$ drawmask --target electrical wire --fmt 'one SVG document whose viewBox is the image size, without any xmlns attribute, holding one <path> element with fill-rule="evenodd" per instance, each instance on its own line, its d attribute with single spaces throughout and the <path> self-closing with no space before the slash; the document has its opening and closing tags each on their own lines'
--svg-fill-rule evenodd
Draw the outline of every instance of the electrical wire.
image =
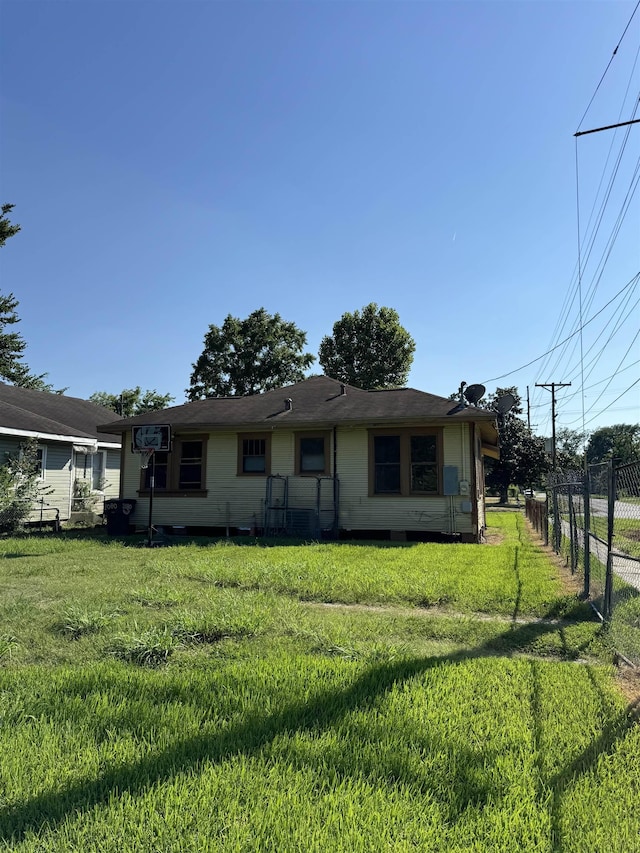
<svg viewBox="0 0 640 853">
<path fill-rule="evenodd" d="M 605 251 L 596 268 L 595 276 L 587 292 L 586 303 L 583 307 L 586 313 L 590 308 L 601 280 L 603 272 L 617 238 L 638 184 L 636 180 L 635 188 L 630 186 L 623 202 L 623 209 L 619 212 L 613 232 L 609 237 L 605 246 Z M 613 188 L 614 183 L 618 173 L 631 128 L 628 127 L 611 177 L 603 200 L 601 204 L 597 222 L 592 233 L 589 246 L 584 265 L 588 264 Z M 576 297 L 580 292 L 581 273 L 584 269 L 580 270 L 582 264 L 578 264 L 579 272 L 578 281 L 569 305 L 565 314 L 565 318 L 560 331 L 565 327 Z M 558 356 L 551 372 L 555 372 L 560 361 L 566 361 L 564 350 Z M 640 169 L 640 160 L 639 158 L 632 180 L 632 185 Z M 580 318 L 577 319 L 577 330 L 580 330 Z M 637 109 L 638 104 L 635 105 L 634 114 Z M 576 331 L 575 325 L 572 331 Z"/>
<path fill-rule="evenodd" d="M 640 329 L 639 329 L 630 344 L 622 358 L 619 362 L 613 374 L 610 378 L 605 387 L 600 393 L 591 406 L 589 412 L 594 408 L 602 397 L 606 392 L 609 386 L 617 374 L 620 368 L 630 351 L 635 342 L 640 335 Z"/>
<path fill-rule="evenodd" d="M 640 5 L 640 0 L 638 1 L 625 28 L 601 77 L 580 121 L 576 132 L 578 132 L 584 120 L 611 65 L 615 56 L 616 56 L 619 48 Z"/>
<path fill-rule="evenodd" d="M 590 309 L 599 285 L 621 229 L 640 181 L 640 158 L 636 164 L 633 176 L 612 230 L 606 243 L 600 260 L 594 273 L 587 297 L 586 310 Z M 588 258 L 590 257 L 602 222 L 604 213 L 610 197 L 614 181 L 619 169 L 623 152 L 627 144 L 630 128 L 627 129 L 619 154 L 603 200 L 601 204 L 598 216 L 589 240 Z M 580 342 L 582 351 L 582 330 L 584 326 L 579 317 L 577 330 L 574 323 L 571 334 L 565 338 L 566 343 L 562 349 L 557 353 L 553 371 L 561 364 L 565 365 L 573 360 L 573 356 L 578 342 L 574 337 L 576 332 L 580 332 Z M 581 297 L 580 262 L 578 262 L 578 288 L 571 294 L 571 287 L 564 302 L 570 297 L 569 310 L 573 305 L 578 292 Z M 535 378 L 536 382 L 543 369 L 551 363 L 549 355 L 559 347 L 555 347 L 550 350 L 546 359 Z M 568 310 L 564 315 L 564 321 L 561 328 L 565 327 L 569 314 Z M 567 356 L 567 352 L 572 339 L 574 345 Z M 583 353 L 579 363 L 581 371 L 583 363 Z M 634 114 L 638 107 L 639 99 L 634 108 Z M 585 309 L 584 302 L 582 306 L 584 315 Z M 590 219 L 593 218 L 594 205 Z"/>
<path fill-rule="evenodd" d="M 577 329 L 564 339 L 541 355 L 531 360 L 525 364 L 515 369 L 496 377 L 482 381 L 482 384 L 486 385 L 510 376 L 523 370 L 541 360 L 564 344 L 578 333 L 579 329 Z M 584 323 L 584 328 L 590 324 L 623 293 L 630 287 L 640 281 L 640 272 L 639 272 L 619 291 L 595 314 Z"/>
<path fill-rule="evenodd" d="M 640 382 L 640 376 L 631 385 L 616 398 L 604 409 L 593 416 L 590 420 L 586 421 L 585 425 L 591 422 L 599 417 L 607 411 L 620 399 L 624 396 L 634 387 Z"/>
<path fill-rule="evenodd" d="M 618 319 L 614 328 L 607 339 L 598 352 L 586 366 L 592 368 L 584 378 L 587 380 L 595 368 L 600 358 L 613 338 L 623 326 L 627 319 L 631 316 L 633 311 L 640 305 L 640 298 L 633 305 L 625 316 Z M 602 329 L 598 338 L 586 353 L 588 355 L 596 345 L 609 324 L 613 320 L 615 315 L 612 316 Z M 581 371 L 577 370 L 575 373 L 571 374 L 567 377 L 567 381 L 573 381 Z M 631 297 L 635 291 L 631 290 L 627 297 Z M 620 306 L 620 313 L 627 306 Z M 631 301 L 627 298 L 626 302 Z"/>
</svg>

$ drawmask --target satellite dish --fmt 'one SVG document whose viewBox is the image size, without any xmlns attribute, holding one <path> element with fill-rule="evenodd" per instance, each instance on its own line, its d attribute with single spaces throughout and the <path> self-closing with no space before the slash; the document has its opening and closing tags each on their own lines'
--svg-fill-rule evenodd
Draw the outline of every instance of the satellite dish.
<svg viewBox="0 0 640 853">
<path fill-rule="evenodd" d="M 474 384 L 467 387 L 464 391 L 464 395 L 470 404 L 476 405 L 480 399 L 484 396 L 486 389 L 482 384 Z"/>
<path fill-rule="evenodd" d="M 511 393 L 507 393 L 494 402 L 494 406 L 495 410 L 501 415 L 504 415 L 512 409 L 516 402 L 515 398 Z"/>
</svg>

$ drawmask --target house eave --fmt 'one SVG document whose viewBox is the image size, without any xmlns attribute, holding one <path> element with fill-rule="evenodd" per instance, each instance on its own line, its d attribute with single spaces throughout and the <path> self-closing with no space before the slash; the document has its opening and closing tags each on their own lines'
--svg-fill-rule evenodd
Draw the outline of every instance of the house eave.
<svg viewBox="0 0 640 853">
<path fill-rule="evenodd" d="M 482 455 L 496 460 L 500 458 L 500 450 L 497 445 L 489 444 L 482 441 L 481 448 Z"/>
<path fill-rule="evenodd" d="M 39 441 L 50 441 L 75 444 L 86 446 L 97 447 L 97 440 L 82 436 L 58 434 L 2 427 L 0 425 L 0 434 L 5 435 L 14 436 L 20 438 L 35 439 Z M 113 446 L 119 447 L 118 444 Z"/>
</svg>

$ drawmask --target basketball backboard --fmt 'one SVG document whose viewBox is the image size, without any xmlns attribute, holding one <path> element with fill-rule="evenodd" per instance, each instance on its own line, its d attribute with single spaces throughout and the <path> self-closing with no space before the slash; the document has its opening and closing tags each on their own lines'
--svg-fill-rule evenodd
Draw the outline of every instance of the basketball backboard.
<svg viewBox="0 0 640 853">
<path fill-rule="evenodd" d="M 139 452 L 143 450 L 170 451 L 171 447 L 171 429 L 170 425 L 143 425 L 132 428 L 132 452 Z"/>
</svg>

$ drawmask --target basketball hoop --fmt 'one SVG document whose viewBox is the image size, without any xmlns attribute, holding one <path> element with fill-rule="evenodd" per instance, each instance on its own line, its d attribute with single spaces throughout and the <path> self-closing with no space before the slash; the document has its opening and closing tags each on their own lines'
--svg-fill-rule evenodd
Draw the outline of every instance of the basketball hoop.
<svg viewBox="0 0 640 853">
<path fill-rule="evenodd" d="M 154 448 L 146 448 L 138 451 L 140 458 L 140 463 L 141 469 L 147 469 L 154 452 Z"/>
</svg>

